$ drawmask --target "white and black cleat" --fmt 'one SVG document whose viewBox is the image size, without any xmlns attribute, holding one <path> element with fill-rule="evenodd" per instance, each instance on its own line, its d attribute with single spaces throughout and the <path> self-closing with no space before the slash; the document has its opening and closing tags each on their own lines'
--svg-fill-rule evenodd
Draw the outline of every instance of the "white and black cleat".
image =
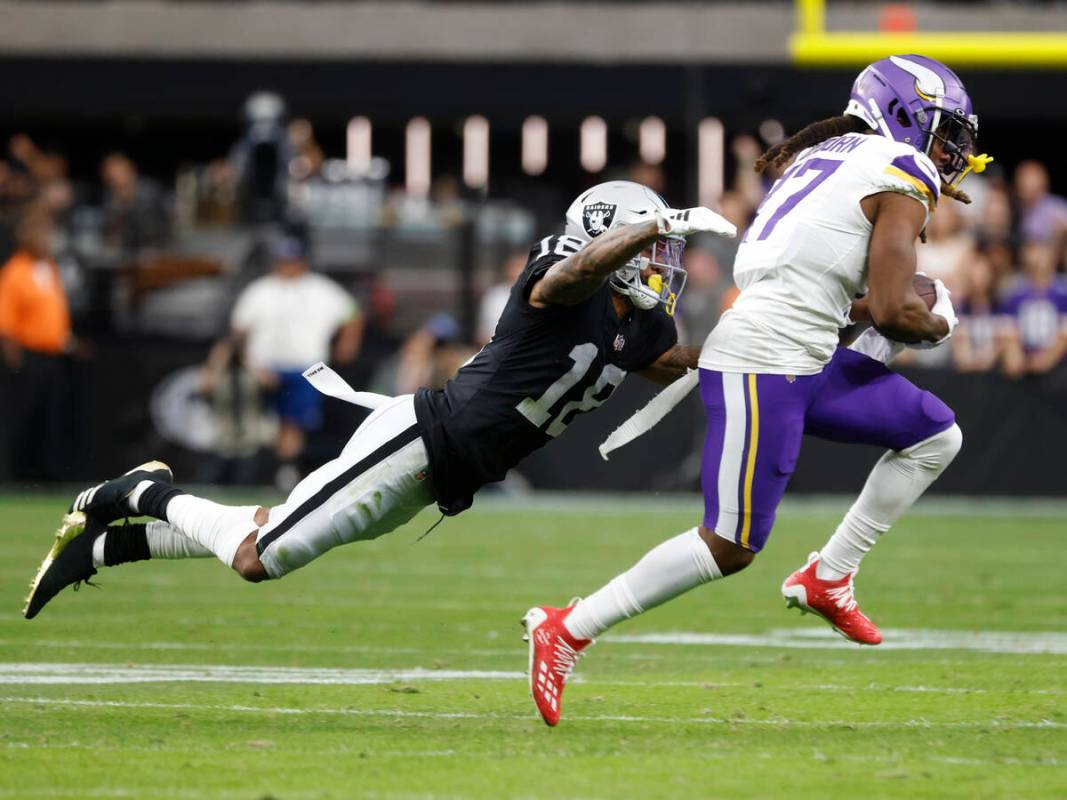
<svg viewBox="0 0 1067 800">
<path fill-rule="evenodd" d="M 144 480 L 169 484 L 173 479 L 172 472 L 168 465 L 160 461 L 150 461 L 135 467 L 121 476 L 84 490 L 77 495 L 69 509 L 69 513 L 82 512 L 100 522 L 107 523 L 135 515 L 137 513 L 128 507 L 127 498 L 140 482 Z"/>
</svg>

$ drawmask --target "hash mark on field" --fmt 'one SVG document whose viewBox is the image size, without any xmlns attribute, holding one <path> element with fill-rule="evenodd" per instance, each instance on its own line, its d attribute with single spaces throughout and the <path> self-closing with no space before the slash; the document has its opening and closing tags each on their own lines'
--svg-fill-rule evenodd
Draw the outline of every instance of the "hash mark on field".
<svg viewBox="0 0 1067 800">
<path fill-rule="evenodd" d="M 820 728 L 894 729 L 903 728 L 938 729 L 984 729 L 1007 730 L 1036 729 L 1063 729 L 1067 724 L 1046 720 L 1005 721 L 1000 719 L 973 721 L 933 721 L 925 719 L 886 721 L 826 720 L 822 721 L 805 720 L 702 717 L 650 717 L 631 715 L 576 715 L 568 717 L 570 721 L 659 723 L 672 725 L 683 724 L 710 725 L 750 725 L 774 728 Z M 84 700 L 38 697 L 0 696 L 0 703 L 23 703 L 48 706 L 52 705 L 79 708 L 134 708 L 168 710 L 193 710 L 284 715 L 374 716 L 408 718 L 453 719 L 475 719 L 504 721 L 533 719 L 533 714 L 507 714 L 456 712 L 416 711 L 398 709 L 306 708 L 211 704 Z"/>
</svg>

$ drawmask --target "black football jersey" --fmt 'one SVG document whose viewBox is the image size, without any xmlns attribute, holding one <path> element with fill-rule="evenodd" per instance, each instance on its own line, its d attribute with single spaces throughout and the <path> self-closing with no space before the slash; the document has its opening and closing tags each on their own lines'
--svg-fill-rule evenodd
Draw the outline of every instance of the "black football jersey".
<svg viewBox="0 0 1067 800">
<path fill-rule="evenodd" d="M 507 471 L 532 452 L 563 432 L 577 415 L 603 404 L 629 372 L 647 367 L 678 341 L 675 323 L 660 305 L 649 311 L 635 309 L 620 320 L 612 302 L 612 290 L 606 284 L 585 301 L 573 306 L 534 307 L 527 302 L 532 286 L 553 264 L 578 251 L 583 243 L 572 236 L 548 236 L 532 248 L 526 268 L 514 285 L 491 341 L 440 390 L 419 390 L 415 396 L 415 411 L 430 458 L 431 480 L 440 509 L 450 516 L 468 508 L 478 487 L 504 478 Z"/>
</svg>

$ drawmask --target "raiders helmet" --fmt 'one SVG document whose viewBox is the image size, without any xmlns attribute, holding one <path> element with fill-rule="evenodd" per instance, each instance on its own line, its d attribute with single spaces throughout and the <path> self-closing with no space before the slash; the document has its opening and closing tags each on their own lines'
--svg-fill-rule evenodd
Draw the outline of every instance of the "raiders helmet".
<svg viewBox="0 0 1067 800">
<path fill-rule="evenodd" d="M 669 208 L 663 198 L 646 186 L 628 181 L 610 181 L 595 186 L 585 191 L 574 200 L 566 212 L 566 234 L 587 242 L 608 231 L 626 225 L 655 219 L 656 210 L 665 211 Z M 626 296 L 640 309 L 649 310 L 662 303 L 669 314 L 673 314 L 676 302 L 684 287 L 687 275 L 681 261 L 686 239 L 676 236 L 662 236 L 654 242 L 648 255 L 640 254 L 614 272 L 608 282 L 612 289 Z M 650 266 L 657 269 L 645 283 L 641 278 L 641 271 Z"/>
</svg>

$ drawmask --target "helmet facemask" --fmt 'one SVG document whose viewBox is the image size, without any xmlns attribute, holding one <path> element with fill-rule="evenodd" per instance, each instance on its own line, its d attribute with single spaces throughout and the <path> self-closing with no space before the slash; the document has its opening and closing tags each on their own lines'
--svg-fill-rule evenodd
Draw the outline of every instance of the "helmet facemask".
<svg viewBox="0 0 1067 800">
<path fill-rule="evenodd" d="M 946 184 L 957 189 L 965 176 L 971 172 L 982 173 L 992 158 L 984 154 L 976 155 L 977 139 L 977 117 L 973 115 L 965 116 L 962 112 L 948 113 L 936 108 L 929 108 L 934 123 L 927 133 L 926 155 L 931 155 L 934 140 L 940 142 L 943 151 L 950 157 L 947 165 L 936 164 Z"/>
<path fill-rule="evenodd" d="M 668 315 L 673 316 L 678 298 L 682 293 L 687 277 L 682 261 L 685 245 L 685 238 L 668 236 L 657 239 L 652 245 L 648 256 L 639 255 L 612 274 L 609 283 L 612 289 L 628 297 L 638 309 L 649 310 L 662 303 Z M 641 273 L 650 267 L 654 270 L 646 281 L 642 280 Z"/>
</svg>

